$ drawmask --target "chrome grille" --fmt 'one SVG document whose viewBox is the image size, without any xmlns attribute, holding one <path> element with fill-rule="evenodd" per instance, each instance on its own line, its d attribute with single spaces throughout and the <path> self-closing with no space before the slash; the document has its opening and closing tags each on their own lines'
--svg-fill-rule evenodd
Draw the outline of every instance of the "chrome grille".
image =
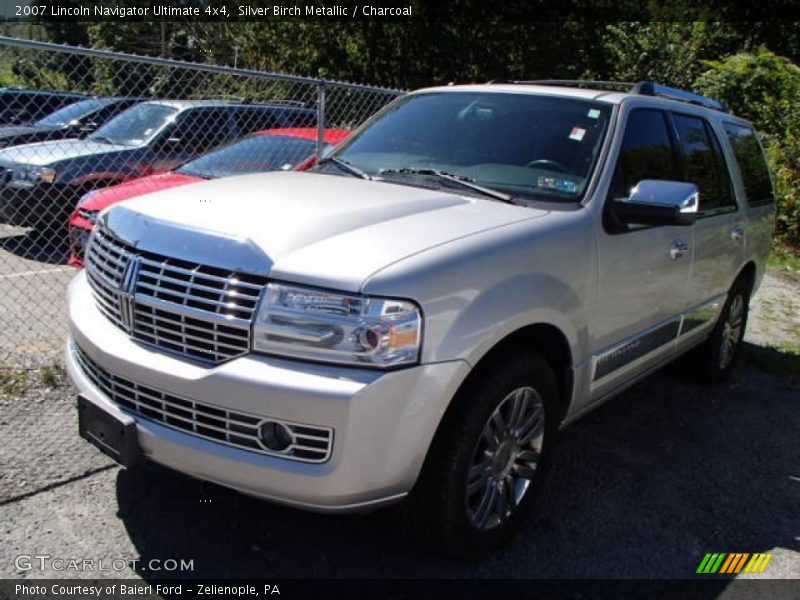
<svg viewBox="0 0 800 600">
<path fill-rule="evenodd" d="M 260 277 L 185 261 L 135 249 L 120 242 L 99 226 L 92 237 L 87 254 L 87 273 L 99 308 L 103 314 L 118 326 L 130 332 L 133 338 L 185 356 L 218 363 L 249 352 L 251 324 L 266 280 Z M 135 269 L 127 269 L 130 260 L 135 260 Z M 130 294 L 132 301 L 126 303 L 123 292 Z M 132 281 L 124 281 L 127 275 Z"/>
<path fill-rule="evenodd" d="M 118 327 L 125 328 L 122 315 L 123 310 L 120 299 L 120 292 L 122 287 L 124 274 L 132 255 L 131 249 L 111 238 L 104 230 L 96 229 L 91 238 L 87 249 L 86 262 L 87 278 L 101 312 Z"/>
<path fill-rule="evenodd" d="M 148 387 L 112 373 L 98 365 L 73 342 L 73 355 L 81 369 L 104 396 L 127 412 L 200 437 L 255 452 L 305 462 L 322 463 L 328 460 L 332 451 L 333 429 L 283 421 L 229 410 L 205 404 Z M 284 451 L 270 450 L 263 445 L 259 436 L 259 428 L 265 422 L 276 422 L 285 426 L 291 435 L 291 443 Z"/>
</svg>

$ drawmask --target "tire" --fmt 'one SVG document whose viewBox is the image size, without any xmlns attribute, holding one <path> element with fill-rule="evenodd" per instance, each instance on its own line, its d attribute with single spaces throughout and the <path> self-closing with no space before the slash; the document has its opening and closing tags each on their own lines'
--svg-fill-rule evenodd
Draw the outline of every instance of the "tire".
<svg viewBox="0 0 800 600">
<path fill-rule="evenodd" d="M 454 558 L 478 558 L 490 554 L 513 537 L 521 528 L 532 510 L 548 471 L 551 451 L 558 428 L 558 386 L 552 367 L 541 357 L 522 351 L 506 354 L 476 374 L 457 394 L 439 429 L 417 484 L 401 509 L 407 531 L 426 544 L 432 544 L 437 551 Z"/>
<path fill-rule="evenodd" d="M 749 305 L 751 286 L 743 279 L 739 277 L 731 288 L 716 324 L 710 336 L 699 348 L 698 360 L 699 376 L 702 381 L 712 385 L 720 383 L 728 379 L 735 369 L 740 359 L 749 310 Z"/>
</svg>

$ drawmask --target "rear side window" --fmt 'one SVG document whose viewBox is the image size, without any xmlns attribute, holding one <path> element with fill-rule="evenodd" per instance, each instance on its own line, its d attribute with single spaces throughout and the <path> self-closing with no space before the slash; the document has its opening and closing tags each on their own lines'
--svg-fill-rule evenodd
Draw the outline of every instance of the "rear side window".
<svg viewBox="0 0 800 600">
<path fill-rule="evenodd" d="M 42 93 L 37 94 L 17 92 L 4 99 L 4 118 L 11 118 L 12 122 L 21 123 L 36 120 L 47 115 L 64 106 L 79 101 L 80 97 L 68 97 Z"/>
<path fill-rule="evenodd" d="M 256 131 L 265 129 L 269 129 L 282 126 L 276 116 L 276 111 L 271 109 L 236 108 L 234 112 L 237 123 L 237 128 L 240 135 L 242 135 Z"/>
<path fill-rule="evenodd" d="M 753 129 L 732 123 L 725 123 L 724 128 L 740 170 L 748 204 L 754 206 L 773 203 L 774 199 L 773 190 L 769 170 L 761 147 Z"/>
<path fill-rule="evenodd" d="M 317 120 L 317 115 L 316 111 L 307 109 L 288 109 L 285 113 L 285 117 L 289 126 L 294 127 L 312 127 L 316 126 Z"/>
<path fill-rule="evenodd" d="M 90 117 L 89 121 L 101 125 L 108 121 L 115 116 L 130 106 L 133 103 L 115 102 L 105 107 L 98 111 Z"/>
<path fill-rule="evenodd" d="M 223 109 L 213 109 L 199 108 L 190 110 L 179 117 L 175 129 L 171 135 L 180 139 L 181 148 L 190 148 L 193 153 L 202 153 L 218 146 L 232 138 L 229 123 L 230 111 Z"/>
<path fill-rule="evenodd" d="M 629 115 L 622 144 L 611 187 L 611 197 L 617 198 L 628 197 L 632 188 L 639 182 L 646 179 L 665 180 L 681 180 L 676 164 L 675 154 L 667 121 L 662 111 L 647 109 L 636 109 Z"/>
<path fill-rule="evenodd" d="M 718 140 L 706 121 L 697 117 L 680 114 L 672 114 L 683 152 L 685 180 L 698 186 L 700 193 L 700 204 L 699 208 L 701 212 L 727 208 L 736 208 L 725 163 Z"/>
</svg>

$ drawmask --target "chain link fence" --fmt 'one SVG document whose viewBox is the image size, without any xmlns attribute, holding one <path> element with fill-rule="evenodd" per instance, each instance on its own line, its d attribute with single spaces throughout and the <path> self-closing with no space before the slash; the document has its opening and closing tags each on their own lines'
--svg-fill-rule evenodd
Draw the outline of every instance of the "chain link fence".
<svg viewBox="0 0 800 600">
<path fill-rule="evenodd" d="M 402 92 L 389 89 L 64 46 L 0 36 L 0 85 L 0 131 L 0 368 L 38 368 L 58 361 L 67 329 L 65 294 L 68 283 L 82 263 L 84 247 L 99 210 L 138 195 L 209 179 L 255 172 L 309 168 L 316 154 L 340 143 L 347 133 Z"/>
</svg>

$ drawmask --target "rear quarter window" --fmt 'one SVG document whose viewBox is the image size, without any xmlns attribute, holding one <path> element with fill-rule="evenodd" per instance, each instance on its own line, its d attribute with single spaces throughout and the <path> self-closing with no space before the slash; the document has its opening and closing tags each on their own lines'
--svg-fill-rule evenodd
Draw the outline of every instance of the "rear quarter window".
<svg viewBox="0 0 800 600">
<path fill-rule="evenodd" d="M 731 146 L 740 171 L 748 205 L 755 206 L 774 203 L 774 196 L 771 179 L 766 160 L 762 149 L 755 132 L 752 128 L 732 123 L 724 123 L 723 126 Z"/>
<path fill-rule="evenodd" d="M 240 135 L 247 134 L 259 130 L 274 128 L 282 125 L 277 115 L 278 113 L 277 109 L 242 108 L 237 108 L 234 112 L 236 118 L 238 131 Z"/>
</svg>

